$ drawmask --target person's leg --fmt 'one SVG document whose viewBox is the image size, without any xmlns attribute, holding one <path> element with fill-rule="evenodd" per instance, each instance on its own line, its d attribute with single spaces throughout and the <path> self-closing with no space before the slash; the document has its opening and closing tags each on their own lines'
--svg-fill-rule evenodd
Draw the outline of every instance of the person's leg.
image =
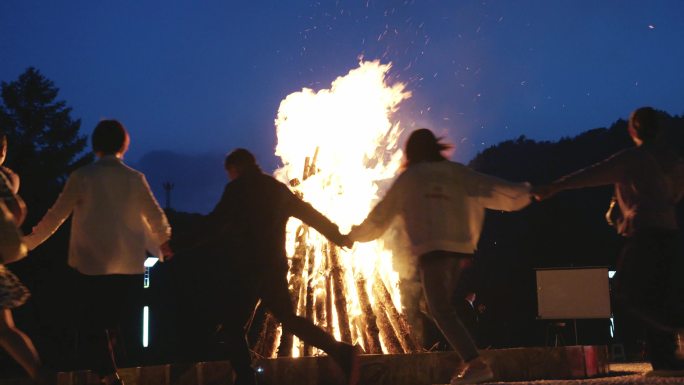
<svg viewBox="0 0 684 385">
<path fill-rule="evenodd" d="M 678 360 L 675 353 L 677 349 L 676 339 L 677 309 L 671 305 L 675 295 L 672 291 L 678 280 L 672 278 L 672 269 L 678 257 L 676 239 L 669 234 L 648 232 L 636 235 L 628 240 L 622 250 L 620 264 L 618 268 L 616 293 L 619 299 L 639 323 L 644 331 L 648 356 L 654 370 L 684 369 L 684 363 Z"/>
<path fill-rule="evenodd" d="M 405 315 L 411 330 L 412 337 L 420 348 L 425 349 L 430 347 L 425 345 L 424 330 L 424 316 L 421 310 L 421 301 L 423 297 L 422 290 L 422 286 L 420 283 L 420 278 L 416 277 L 415 279 L 401 279 L 399 282 L 399 286 L 401 294 L 401 299 L 402 311 Z"/>
<path fill-rule="evenodd" d="M 110 287 L 110 276 L 89 276 L 80 274 L 80 291 L 82 306 L 81 320 L 79 330 L 80 347 L 79 351 L 82 363 L 86 368 L 94 371 L 109 383 L 113 383 L 116 376 L 117 369 L 109 339 L 108 330 L 112 324 L 110 317 L 112 313 L 109 307 L 108 299 L 113 291 Z"/>
<path fill-rule="evenodd" d="M 0 324 L 0 344 L 9 354 L 12 358 L 24 368 L 31 378 L 38 379 L 42 373 L 42 365 L 36 350 L 28 336 L 15 327 L 12 314 L 10 309 L 1 309 Z"/>
<path fill-rule="evenodd" d="M 251 355 L 247 339 L 243 328 L 224 325 L 223 336 L 223 344 L 227 350 L 226 354 L 231 363 L 232 368 L 235 373 L 235 385 L 256 385 L 256 374 L 252 366 Z"/>
<path fill-rule="evenodd" d="M 297 336 L 304 341 L 323 350 L 330 355 L 335 355 L 341 346 L 341 343 L 335 340 L 332 336 L 322 329 L 314 325 L 310 320 L 296 315 L 293 309 L 285 276 L 271 276 L 268 283 L 262 288 L 261 295 L 263 304 L 282 324 L 283 328 Z"/>
<path fill-rule="evenodd" d="M 349 385 L 353 385 L 358 382 L 360 369 L 359 350 L 350 344 L 336 341 L 332 336 L 305 318 L 297 316 L 293 310 L 285 273 L 276 275 L 271 275 L 263 280 L 264 284 L 260 290 L 262 302 L 282 324 L 283 328 L 294 334 L 307 343 L 323 350 L 336 362 L 345 374 Z"/>
<path fill-rule="evenodd" d="M 479 356 L 476 346 L 452 304 L 451 296 L 460 274 L 460 258 L 454 256 L 455 253 L 440 254 L 430 253 L 421 257 L 420 266 L 420 272 L 425 296 L 429 311 L 441 331 L 453 349 L 457 351 L 464 361 L 467 362 Z"/>
<path fill-rule="evenodd" d="M 218 340 L 222 341 L 223 350 L 230 361 L 234 372 L 236 385 L 256 385 L 256 373 L 252 366 L 252 357 L 247 338 L 247 325 L 253 316 L 258 300 L 256 293 L 256 288 L 253 282 L 244 282 L 236 277 L 231 285 L 223 287 L 222 291 L 228 300 L 219 305 L 224 309 L 221 314 L 222 322 Z"/>
</svg>

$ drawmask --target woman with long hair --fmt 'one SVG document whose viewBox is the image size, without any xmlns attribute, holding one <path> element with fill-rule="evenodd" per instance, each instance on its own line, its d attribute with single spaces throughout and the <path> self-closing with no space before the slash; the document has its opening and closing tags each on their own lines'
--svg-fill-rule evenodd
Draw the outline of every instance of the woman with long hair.
<svg viewBox="0 0 684 385">
<path fill-rule="evenodd" d="M 485 208 L 508 211 L 523 209 L 530 202 L 529 183 L 513 183 L 494 177 L 478 173 L 461 164 L 448 160 L 443 152 L 451 146 L 441 142 L 429 129 L 418 129 L 411 134 L 406 145 L 404 169 L 383 198 L 360 225 L 354 227 L 348 236 L 354 241 L 366 242 L 381 237 L 396 216 L 403 217 L 413 254 L 418 258 L 418 271 L 429 312 L 440 330 L 454 350 L 458 352 L 464 363 L 453 376 L 451 384 L 468 384 L 491 380 L 494 376 L 488 364 L 480 357 L 476 346 L 453 305 L 452 297 L 462 271 L 462 262 L 472 258 L 477 246 L 484 218 Z"/>
</svg>

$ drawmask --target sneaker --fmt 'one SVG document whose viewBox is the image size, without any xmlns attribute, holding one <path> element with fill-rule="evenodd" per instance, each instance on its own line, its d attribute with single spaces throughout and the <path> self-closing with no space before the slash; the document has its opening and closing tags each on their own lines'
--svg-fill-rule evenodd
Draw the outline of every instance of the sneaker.
<svg viewBox="0 0 684 385">
<path fill-rule="evenodd" d="M 450 385 L 475 384 L 484 382 L 494 379 L 494 374 L 488 364 L 480 358 L 475 359 L 470 361 L 455 374 L 450 381 Z"/>
<path fill-rule="evenodd" d="M 340 348 L 339 356 L 336 357 L 336 361 L 346 377 L 348 385 L 355 385 L 358 383 L 360 375 L 360 358 L 361 350 L 359 346 L 344 344 Z"/>
</svg>

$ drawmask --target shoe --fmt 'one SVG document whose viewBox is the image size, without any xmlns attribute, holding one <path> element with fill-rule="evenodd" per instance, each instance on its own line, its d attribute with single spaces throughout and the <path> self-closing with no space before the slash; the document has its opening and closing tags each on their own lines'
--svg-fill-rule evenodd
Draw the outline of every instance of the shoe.
<svg viewBox="0 0 684 385">
<path fill-rule="evenodd" d="M 470 361 L 455 374 L 450 381 L 450 385 L 475 384 L 489 381 L 494 378 L 494 374 L 488 364 L 480 358 L 475 359 Z"/>
<path fill-rule="evenodd" d="M 347 385 L 355 385 L 358 383 L 360 376 L 360 358 L 361 350 L 359 346 L 347 344 L 341 345 L 339 355 L 336 360 L 343 372 L 347 380 Z"/>
</svg>

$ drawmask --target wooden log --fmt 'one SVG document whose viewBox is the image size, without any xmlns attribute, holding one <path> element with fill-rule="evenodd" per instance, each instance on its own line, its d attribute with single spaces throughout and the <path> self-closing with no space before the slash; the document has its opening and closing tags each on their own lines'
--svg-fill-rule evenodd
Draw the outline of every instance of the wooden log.
<svg viewBox="0 0 684 385">
<path fill-rule="evenodd" d="M 326 299 L 325 291 L 319 288 L 315 297 L 315 317 L 317 325 L 327 331 Z"/>
<path fill-rule="evenodd" d="M 314 299 L 315 281 L 314 277 L 315 255 L 314 250 L 310 249 L 308 253 L 307 264 L 307 278 L 306 291 L 304 300 L 305 306 L 305 317 L 313 323 L 315 323 L 314 314 Z M 303 356 L 311 356 L 313 353 L 313 346 L 307 343 L 304 343 L 303 350 Z"/>
<path fill-rule="evenodd" d="M 266 358 L 275 358 L 278 347 L 279 327 L 279 323 L 275 317 L 269 312 L 267 312 L 256 344 L 253 349 L 257 355 Z"/>
<path fill-rule="evenodd" d="M 366 279 L 360 274 L 358 274 L 355 279 L 356 287 L 362 312 L 363 322 L 363 329 L 365 337 L 365 343 L 366 351 L 372 354 L 382 354 L 382 349 L 379 336 L 379 330 L 377 324 L 377 320 L 372 308 L 366 287 Z"/>
<path fill-rule="evenodd" d="M 380 302 L 384 308 L 402 346 L 405 353 L 411 353 L 419 351 L 418 345 L 411 332 L 411 329 L 405 314 L 399 312 L 393 302 L 391 294 L 380 276 L 376 271 L 374 283 L 374 292 L 376 300 Z"/>
<path fill-rule="evenodd" d="M 308 233 L 308 226 L 303 224 L 297 228 L 295 235 L 295 250 L 291 260 L 289 284 L 291 288 L 290 291 L 290 298 L 296 312 L 299 305 L 300 292 L 303 284 L 303 278 L 302 274 L 304 267 L 307 249 L 306 240 Z M 283 331 L 278 352 L 279 356 L 291 356 L 294 344 L 293 334 Z"/>
<path fill-rule="evenodd" d="M 334 331 L 333 305 L 333 287 L 331 274 L 328 272 L 327 276 L 325 280 L 326 289 L 325 302 L 326 324 L 326 328 L 327 332 L 333 335 Z"/>
<path fill-rule="evenodd" d="M 348 343 L 352 343 L 352 339 L 350 327 L 350 321 L 347 309 L 347 304 L 345 291 L 344 272 L 343 268 L 341 265 L 336 245 L 329 241 L 327 250 L 330 258 L 331 266 L 330 270 L 332 279 L 334 296 L 334 302 L 336 313 L 337 311 L 338 324 L 342 341 Z"/>
<path fill-rule="evenodd" d="M 389 354 L 398 354 L 405 353 L 388 317 L 385 308 L 380 301 L 374 301 L 374 312 L 377 318 L 377 323 L 380 333 L 380 335 Z"/>
</svg>

